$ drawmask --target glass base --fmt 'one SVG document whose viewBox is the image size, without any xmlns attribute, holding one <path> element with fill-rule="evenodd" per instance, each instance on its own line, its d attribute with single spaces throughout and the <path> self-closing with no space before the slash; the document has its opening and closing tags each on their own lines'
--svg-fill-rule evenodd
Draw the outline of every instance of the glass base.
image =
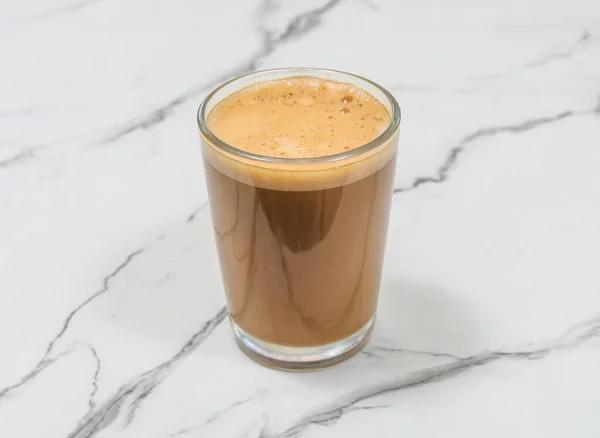
<svg viewBox="0 0 600 438">
<path fill-rule="evenodd" d="M 231 317 L 230 320 L 237 344 L 246 355 L 260 364 L 273 368 L 288 371 L 309 371 L 327 368 L 338 364 L 350 358 L 362 350 L 370 338 L 374 325 L 374 316 L 360 329 L 349 337 L 333 343 L 311 347 L 293 347 L 283 346 L 259 340 L 246 332 L 235 323 Z"/>
</svg>

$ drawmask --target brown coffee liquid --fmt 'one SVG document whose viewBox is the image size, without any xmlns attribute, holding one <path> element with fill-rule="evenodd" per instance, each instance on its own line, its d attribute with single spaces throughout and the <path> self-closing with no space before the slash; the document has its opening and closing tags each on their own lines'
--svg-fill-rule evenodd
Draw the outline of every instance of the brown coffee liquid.
<svg viewBox="0 0 600 438">
<path fill-rule="evenodd" d="M 230 314 L 239 327 L 260 340 L 287 346 L 317 346 L 341 340 L 355 333 L 371 320 L 376 309 L 387 229 L 395 162 L 395 147 L 385 147 L 333 163 L 325 161 L 321 164 L 256 162 L 225 153 L 205 142 L 205 163 L 214 229 Z M 239 149 L 269 157 L 294 158 L 324 157 L 358 148 L 379 136 L 390 124 L 390 114 L 376 98 L 354 85 L 308 77 L 299 77 L 259 83 L 231 94 L 212 109 L 207 120 L 208 126 L 218 138 Z"/>
</svg>

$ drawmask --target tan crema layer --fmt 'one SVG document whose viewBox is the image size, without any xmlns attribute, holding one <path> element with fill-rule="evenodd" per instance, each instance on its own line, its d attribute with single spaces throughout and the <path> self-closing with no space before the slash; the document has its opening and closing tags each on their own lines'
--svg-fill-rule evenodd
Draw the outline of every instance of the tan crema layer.
<svg viewBox="0 0 600 438">
<path fill-rule="evenodd" d="M 263 156 L 285 159 L 297 159 L 321 157 L 347 152 L 360 147 L 380 136 L 390 126 L 390 116 L 387 110 L 376 98 L 355 85 L 311 77 L 296 77 L 277 80 L 261 82 L 242 89 L 226 97 L 211 110 L 207 119 L 207 125 L 216 137 L 235 148 Z M 264 188 L 293 191 L 325 189 L 351 183 L 367 176 L 382 168 L 394 156 L 395 148 L 387 146 L 396 142 L 396 135 L 373 150 L 333 162 L 323 161 L 315 163 L 275 162 L 253 160 L 226 152 L 203 139 L 205 157 L 213 166 L 226 175 L 242 182 Z"/>
</svg>

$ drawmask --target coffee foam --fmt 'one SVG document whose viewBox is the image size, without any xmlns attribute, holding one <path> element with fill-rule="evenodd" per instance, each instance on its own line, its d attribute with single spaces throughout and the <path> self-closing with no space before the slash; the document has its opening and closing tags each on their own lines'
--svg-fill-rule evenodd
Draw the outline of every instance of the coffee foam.
<svg viewBox="0 0 600 438">
<path fill-rule="evenodd" d="M 390 124 L 390 116 L 387 110 L 375 97 L 356 85 L 311 77 L 296 77 L 257 83 L 233 93 L 217 103 L 208 116 L 207 125 L 216 137 L 235 148 L 262 156 L 283 159 L 300 159 L 326 157 L 321 163 L 306 163 L 257 161 L 221 150 L 203 138 L 205 159 L 221 172 L 237 180 L 260 187 L 291 191 L 324 189 L 347 184 L 370 175 L 384 166 L 395 154 L 397 134 L 375 149 L 336 162 L 326 161 L 327 156 L 351 151 L 370 142 L 381 135 Z"/>
</svg>

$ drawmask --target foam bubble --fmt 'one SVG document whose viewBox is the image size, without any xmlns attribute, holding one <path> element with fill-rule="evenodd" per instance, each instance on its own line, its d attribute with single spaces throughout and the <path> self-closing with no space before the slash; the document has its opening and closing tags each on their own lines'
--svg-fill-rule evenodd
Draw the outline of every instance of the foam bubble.
<svg viewBox="0 0 600 438">
<path fill-rule="evenodd" d="M 258 83 L 238 91 L 219 102 L 210 113 L 207 120 L 208 125 L 215 135 L 232 146 L 266 156 L 294 158 L 325 156 L 353 149 L 367 143 L 373 139 L 389 125 L 390 117 L 384 106 L 367 92 L 349 84 L 311 77 L 298 77 Z"/>
</svg>

